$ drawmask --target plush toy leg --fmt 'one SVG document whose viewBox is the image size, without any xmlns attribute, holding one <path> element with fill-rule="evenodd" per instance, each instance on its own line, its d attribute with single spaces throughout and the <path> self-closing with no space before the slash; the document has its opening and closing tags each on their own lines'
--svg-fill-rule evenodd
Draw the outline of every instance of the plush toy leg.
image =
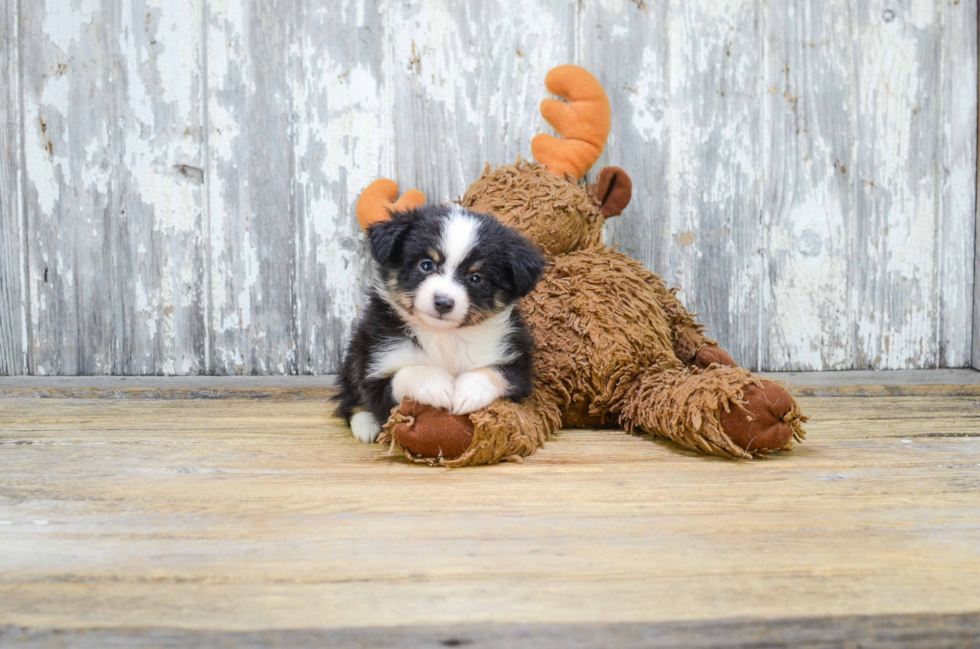
<svg viewBox="0 0 980 649">
<path fill-rule="evenodd" d="M 733 458 L 748 458 L 771 451 L 791 448 L 793 437 L 800 441 L 805 434 L 801 425 L 806 419 L 800 412 L 793 398 L 777 384 L 755 377 L 743 368 L 714 365 L 705 370 L 696 367 L 660 369 L 637 378 L 619 408 L 620 422 L 628 431 L 640 430 L 668 438 L 685 447 L 710 454 Z"/>
<path fill-rule="evenodd" d="M 760 385 L 750 385 L 745 388 L 742 404 L 721 415 L 722 428 L 739 447 L 751 452 L 763 449 L 775 449 L 783 447 L 792 438 L 802 439 L 805 435 L 800 425 L 808 419 L 800 414 L 795 400 L 786 390 L 776 383 L 763 379 Z M 715 364 L 727 367 L 739 367 L 729 354 L 715 344 L 709 344 L 700 348 L 690 364 L 704 370 Z M 790 412 L 794 413 L 795 427 L 788 424 L 780 425 L 781 418 Z"/>
<path fill-rule="evenodd" d="M 468 418 L 472 423 L 472 436 L 467 447 L 457 454 L 458 441 L 465 437 L 458 420 L 463 418 L 441 410 L 406 402 L 397 409 L 385 427 L 385 439 L 393 441 L 393 450 L 401 450 L 409 459 L 434 465 L 452 467 L 491 464 L 502 461 L 519 461 L 535 452 L 553 432 L 559 428 L 561 422 L 559 410 L 552 401 L 543 399 L 540 392 L 520 403 L 503 400 L 496 401 L 485 408 L 470 414 Z M 444 451 L 454 449 L 447 455 Z"/>
<path fill-rule="evenodd" d="M 502 461 L 519 461 L 537 451 L 552 434 L 561 427 L 560 411 L 553 401 L 541 398 L 541 393 L 537 392 L 531 398 L 522 402 L 499 400 L 469 415 L 474 424 L 474 438 L 468 450 L 447 466 L 460 466 L 490 464 Z"/>
</svg>

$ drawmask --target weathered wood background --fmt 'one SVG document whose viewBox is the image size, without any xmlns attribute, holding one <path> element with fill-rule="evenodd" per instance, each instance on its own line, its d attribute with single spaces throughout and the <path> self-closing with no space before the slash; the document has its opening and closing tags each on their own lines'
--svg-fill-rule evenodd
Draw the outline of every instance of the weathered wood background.
<svg viewBox="0 0 980 649">
<path fill-rule="evenodd" d="M 546 126 L 536 112 L 548 68 L 572 61 L 591 69 L 606 86 L 614 108 L 613 134 L 601 164 L 621 164 L 635 178 L 634 204 L 608 227 L 609 239 L 683 289 L 682 296 L 743 365 L 770 370 L 958 367 L 980 362 L 980 349 L 973 345 L 977 112 L 977 3 L 973 0 L 566 0 L 392 2 L 350 0 L 0 0 L 0 374 L 231 374 L 330 373 L 336 369 L 346 332 L 356 314 L 368 272 L 352 205 L 365 184 L 384 174 L 442 201 L 459 196 L 485 165 L 512 162 Z"/>
</svg>

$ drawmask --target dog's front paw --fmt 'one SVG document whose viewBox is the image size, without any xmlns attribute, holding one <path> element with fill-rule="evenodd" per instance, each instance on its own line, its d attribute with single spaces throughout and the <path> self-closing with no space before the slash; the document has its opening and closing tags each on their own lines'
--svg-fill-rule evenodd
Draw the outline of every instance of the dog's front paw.
<svg viewBox="0 0 980 649">
<path fill-rule="evenodd" d="M 454 390 L 453 377 L 446 371 L 436 367 L 424 366 L 411 366 L 400 369 L 394 376 L 392 382 L 392 391 L 395 399 L 399 404 L 407 396 L 418 403 L 448 410 L 453 406 Z"/>
<path fill-rule="evenodd" d="M 483 408 L 491 403 L 500 396 L 500 389 L 485 372 L 474 371 L 461 374 L 455 379 L 453 400 L 451 412 L 455 415 L 467 414 Z"/>
<path fill-rule="evenodd" d="M 351 418 L 350 426 L 353 436 L 362 443 L 372 443 L 376 441 L 381 431 L 381 427 L 370 412 L 364 411 L 355 413 Z"/>
</svg>

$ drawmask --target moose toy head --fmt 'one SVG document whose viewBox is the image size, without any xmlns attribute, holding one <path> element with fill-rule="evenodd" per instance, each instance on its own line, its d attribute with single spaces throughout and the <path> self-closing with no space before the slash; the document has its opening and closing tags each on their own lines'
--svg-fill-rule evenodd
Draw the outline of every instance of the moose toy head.
<svg viewBox="0 0 980 649">
<path fill-rule="evenodd" d="M 586 186 L 579 182 L 602 154 L 610 129 L 610 105 L 604 89 L 590 73 L 574 65 L 562 65 L 551 70 L 544 81 L 548 89 L 565 100 L 545 99 L 541 105 L 541 113 L 562 138 L 540 133 L 532 140 L 532 152 L 538 163 L 522 161 L 492 169 L 488 165 L 483 175 L 469 187 L 461 201 L 467 209 L 493 215 L 504 224 L 513 227 L 532 240 L 550 257 L 600 243 L 602 227 L 606 219 L 619 215 L 630 202 L 632 183 L 627 173 L 618 167 L 606 167 L 599 174 L 596 183 Z M 393 181 L 382 179 L 371 184 L 358 200 L 357 217 L 363 229 L 395 212 L 425 203 L 425 195 L 415 190 L 406 191 L 396 202 L 398 187 Z"/>
</svg>

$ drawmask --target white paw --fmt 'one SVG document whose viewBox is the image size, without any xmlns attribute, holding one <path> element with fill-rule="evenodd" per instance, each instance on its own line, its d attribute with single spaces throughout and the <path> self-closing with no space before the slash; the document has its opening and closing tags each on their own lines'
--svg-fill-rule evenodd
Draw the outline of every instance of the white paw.
<svg viewBox="0 0 980 649">
<path fill-rule="evenodd" d="M 354 437 L 361 442 L 366 443 L 375 443 L 381 431 L 381 427 L 370 412 L 364 411 L 355 413 L 351 418 L 350 423 L 351 430 Z"/>
<path fill-rule="evenodd" d="M 453 377 L 446 371 L 436 367 L 416 365 L 403 368 L 394 375 L 392 382 L 392 390 L 395 400 L 400 403 L 404 397 L 409 397 L 418 403 L 448 410 L 452 407 L 454 390 Z"/>
<path fill-rule="evenodd" d="M 467 372 L 457 377 L 455 381 L 452 408 L 452 414 L 467 414 L 480 409 L 490 404 L 500 396 L 499 390 L 484 372 Z"/>
</svg>

